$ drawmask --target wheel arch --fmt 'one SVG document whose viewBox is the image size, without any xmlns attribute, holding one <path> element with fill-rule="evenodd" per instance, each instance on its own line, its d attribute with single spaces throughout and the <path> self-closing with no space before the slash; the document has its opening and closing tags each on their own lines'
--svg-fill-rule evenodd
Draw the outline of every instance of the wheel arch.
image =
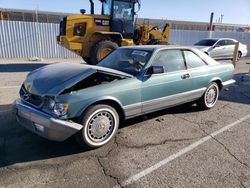
<svg viewBox="0 0 250 188">
<path fill-rule="evenodd" d="M 79 117 L 87 111 L 90 107 L 95 105 L 102 104 L 108 105 L 114 108 L 117 112 L 119 116 L 121 121 L 125 119 L 125 112 L 123 108 L 122 109 L 122 105 L 117 99 L 110 97 L 106 97 L 108 98 L 103 98 L 95 100 L 90 102 L 86 105 L 78 112 L 77 116 Z"/>
<path fill-rule="evenodd" d="M 114 41 L 119 45 L 120 42 L 118 41 L 121 41 L 123 38 L 122 34 L 117 32 L 104 32 L 98 31 L 100 32 L 94 32 L 92 37 L 98 36 L 102 36 L 103 40 L 109 40 Z"/>
<path fill-rule="evenodd" d="M 239 48 L 238 53 L 238 55 L 239 53 L 241 58 L 243 54 L 241 50 Z"/>
<path fill-rule="evenodd" d="M 220 90 L 223 88 L 222 81 L 219 77 L 214 77 L 216 78 L 211 79 L 209 83 L 215 82 L 218 86 Z"/>
</svg>

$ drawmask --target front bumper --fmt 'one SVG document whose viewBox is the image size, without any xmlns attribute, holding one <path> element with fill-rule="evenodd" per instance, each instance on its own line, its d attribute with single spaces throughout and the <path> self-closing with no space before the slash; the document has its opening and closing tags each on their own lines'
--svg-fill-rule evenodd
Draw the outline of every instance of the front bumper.
<svg viewBox="0 0 250 188">
<path fill-rule="evenodd" d="M 32 132 L 47 139 L 55 141 L 63 141 L 65 140 L 76 133 L 80 130 L 81 130 L 83 126 L 79 124 L 75 123 L 71 121 L 67 121 L 55 118 L 47 114 L 24 103 L 20 100 L 18 100 L 14 102 L 13 107 L 17 120 L 19 123 L 21 125 Z"/>
</svg>

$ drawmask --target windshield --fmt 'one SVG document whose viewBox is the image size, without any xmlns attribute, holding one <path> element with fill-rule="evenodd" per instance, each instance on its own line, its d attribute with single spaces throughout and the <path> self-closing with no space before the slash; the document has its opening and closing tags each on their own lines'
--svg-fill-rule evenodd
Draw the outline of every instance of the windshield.
<svg viewBox="0 0 250 188">
<path fill-rule="evenodd" d="M 148 50 L 135 49 L 119 48 L 112 53 L 104 59 L 97 65 L 100 66 L 113 69 L 124 72 L 128 74 L 130 74 L 134 76 L 141 72 L 149 60 L 152 54 L 152 51 Z"/>
<path fill-rule="evenodd" d="M 103 9 L 103 15 L 105 15 L 110 16 L 111 14 L 111 0 L 107 0 L 102 3 Z"/>
<path fill-rule="evenodd" d="M 196 43 L 195 44 L 195 45 L 200 46 L 212 46 L 219 40 L 213 39 L 205 39 L 200 41 Z"/>
<path fill-rule="evenodd" d="M 133 20 L 133 3 L 117 1 L 114 1 L 113 13 L 113 17 L 114 19 L 118 19 Z"/>
</svg>

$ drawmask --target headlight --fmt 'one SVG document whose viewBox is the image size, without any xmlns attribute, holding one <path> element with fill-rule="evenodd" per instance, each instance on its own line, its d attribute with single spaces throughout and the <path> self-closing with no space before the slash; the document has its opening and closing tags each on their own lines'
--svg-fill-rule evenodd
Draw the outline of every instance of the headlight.
<svg viewBox="0 0 250 188">
<path fill-rule="evenodd" d="M 50 109 L 53 110 L 56 103 L 55 102 L 53 99 L 49 99 L 49 100 L 48 104 Z"/>
<path fill-rule="evenodd" d="M 63 116 L 67 114 L 68 109 L 69 105 L 66 103 L 56 103 L 54 104 L 53 113 L 58 116 Z"/>
</svg>

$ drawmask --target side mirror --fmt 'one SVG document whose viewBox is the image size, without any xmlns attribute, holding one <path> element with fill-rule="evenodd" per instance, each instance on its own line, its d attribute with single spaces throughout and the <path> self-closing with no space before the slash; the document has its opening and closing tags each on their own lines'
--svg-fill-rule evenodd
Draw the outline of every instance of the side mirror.
<svg viewBox="0 0 250 188">
<path fill-rule="evenodd" d="M 162 66 L 152 66 L 148 68 L 147 75 L 161 74 L 164 73 L 164 67 Z"/>
</svg>

